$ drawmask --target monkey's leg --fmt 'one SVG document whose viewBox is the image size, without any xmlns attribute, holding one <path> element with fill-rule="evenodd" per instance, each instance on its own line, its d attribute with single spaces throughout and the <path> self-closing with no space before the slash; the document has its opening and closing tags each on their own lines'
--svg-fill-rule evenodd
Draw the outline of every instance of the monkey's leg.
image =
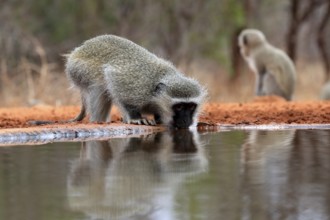
<svg viewBox="0 0 330 220">
<path fill-rule="evenodd" d="M 130 124 L 147 125 L 156 125 L 155 121 L 154 120 L 150 120 L 142 117 L 142 116 L 138 108 L 134 106 L 130 105 L 125 105 L 123 106 L 125 113 L 126 111 L 126 115 L 124 118 L 124 123 Z"/>
<path fill-rule="evenodd" d="M 266 73 L 262 71 L 260 72 L 259 72 L 256 78 L 256 88 L 255 93 L 257 96 L 261 96 L 265 95 L 263 90 L 265 89 L 263 89 L 264 85 L 264 78 L 266 77 L 264 77 Z"/>
<path fill-rule="evenodd" d="M 112 102 L 110 98 L 105 89 L 101 88 L 93 88 L 86 91 L 85 90 L 84 94 L 87 110 L 90 116 L 90 121 L 93 122 L 105 122 L 111 119 L 109 118 L 108 117 Z"/>
<path fill-rule="evenodd" d="M 281 88 L 273 75 L 269 73 L 268 73 L 266 74 L 265 74 L 263 82 L 263 91 L 265 95 L 276 95 L 285 98 L 286 100 L 290 100 L 290 96 L 289 98 Z"/>
</svg>

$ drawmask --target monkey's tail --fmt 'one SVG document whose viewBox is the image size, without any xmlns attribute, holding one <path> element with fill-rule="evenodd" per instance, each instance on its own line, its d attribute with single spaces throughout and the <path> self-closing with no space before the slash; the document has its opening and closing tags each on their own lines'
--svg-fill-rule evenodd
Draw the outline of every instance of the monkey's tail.
<svg viewBox="0 0 330 220">
<path fill-rule="evenodd" d="M 81 121 L 85 118 L 86 114 L 86 111 L 84 103 L 83 103 L 81 107 L 80 113 L 74 118 L 67 121 L 68 122 L 74 122 Z"/>
<path fill-rule="evenodd" d="M 67 120 L 60 121 L 56 122 L 58 121 L 38 120 L 30 121 L 26 122 L 30 125 L 44 125 L 49 124 L 62 123 L 66 123 L 82 121 L 85 117 L 86 115 L 86 111 L 85 106 L 86 105 L 82 104 L 80 112 L 75 118 Z"/>
</svg>

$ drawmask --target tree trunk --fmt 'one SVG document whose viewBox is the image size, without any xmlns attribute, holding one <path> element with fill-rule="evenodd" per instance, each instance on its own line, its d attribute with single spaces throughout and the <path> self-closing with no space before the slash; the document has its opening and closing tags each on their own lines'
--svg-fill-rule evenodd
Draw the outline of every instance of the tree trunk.
<svg viewBox="0 0 330 220">
<path fill-rule="evenodd" d="M 298 14 L 299 4 L 299 0 L 291 0 L 291 5 L 290 9 L 291 17 L 289 29 L 287 37 L 287 51 L 288 55 L 293 61 L 294 63 L 296 60 L 296 50 L 298 31 L 299 27 Z"/>
<path fill-rule="evenodd" d="M 243 0 L 243 3 L 242 1 L 244 12 L 245 20 L 244 24 L 236 28 L 231 37 L 231 63 L 232 75 L 231 79 L 234 80 L 238 79 L 242 70 L 242 64 L 244 63 L 242 58 L 238 44 L 238 37 L 241 31 L 248 27 L 251 21 L 252 15 L 254 14 L 255 10 L 255 5 L 253 1 L 254 0 Z"/>
<path fill-rule="evenodd" d="M 327 50 L 327 47 L 325 39 L 326 37 L 326 29 L 328 22 L 329 24 L 330 12 L 330 2 L 329 2 L 325 13 L 318 28 L 317 37 L 317 42 L 319 49 L 324 65 L 326 80 L 327 82 L 330 78 L 330 57 Z"/>
<path fill-rule="evenodd" d="M 231 62 L 232 67 L 232 71 L 233 71 L 231 79 L 234 80 L 238 79 L 242 71 L 243 61 L 242 57 L 240 53 L 240 49 L 238 45 L 238 37 L 241 31 L 245 29 L 245 28 L 243 25 L 242 27 L 238 27 L 233 34 L 231 38 L 231 58 L 232 64 Z"/>
<path fill-rule="evenodd" d="M 289 29 L 287 37 L 287 52 L 289 57 L 295 62 L 297 58 L 296 55 L 296 51 L 298 40 L 298 36 L 300 27 L 304 22 L 308 20 L 308 19 L 318 6 L 322 5 L 324 1 L 316 0 L 309 0 L 308 5 L 300 14 L 300 10 L 299 10 L 301 2 L 304 2 L 301 0 L 291 0 L 291 5 L 290 9 L 291 13 L 291 17 Z"/>
</svg>

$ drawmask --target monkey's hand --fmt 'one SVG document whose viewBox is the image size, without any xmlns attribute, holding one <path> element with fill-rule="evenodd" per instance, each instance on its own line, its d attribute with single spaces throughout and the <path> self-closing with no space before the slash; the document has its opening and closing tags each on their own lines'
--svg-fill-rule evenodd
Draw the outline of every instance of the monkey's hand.
<svg viewBox="0 0 330 220">
<path fill-rule="evenodd" d="M 155 120 L 149 119 L 142 118 L 138 119 L 131 119 L 125 122 L 125 123 L 129 124 L 144 125 L 154 125 L 152 126 L 156 125 L 156 124 Z"/>
</svg>

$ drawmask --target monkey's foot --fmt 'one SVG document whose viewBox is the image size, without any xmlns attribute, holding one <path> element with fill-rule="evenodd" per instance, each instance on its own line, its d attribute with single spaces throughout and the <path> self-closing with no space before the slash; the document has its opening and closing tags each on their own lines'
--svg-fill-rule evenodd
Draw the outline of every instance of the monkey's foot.
<svg viewBox="0 0 330 220">
<path fill-rule="evenodd" d="M 142 119 L 131 119 L 126 122 L 128 124 L 144 125 L 156 125 L 156 122 L 154 120 L 150 119 L 140 118 Z"/>
</svg>

